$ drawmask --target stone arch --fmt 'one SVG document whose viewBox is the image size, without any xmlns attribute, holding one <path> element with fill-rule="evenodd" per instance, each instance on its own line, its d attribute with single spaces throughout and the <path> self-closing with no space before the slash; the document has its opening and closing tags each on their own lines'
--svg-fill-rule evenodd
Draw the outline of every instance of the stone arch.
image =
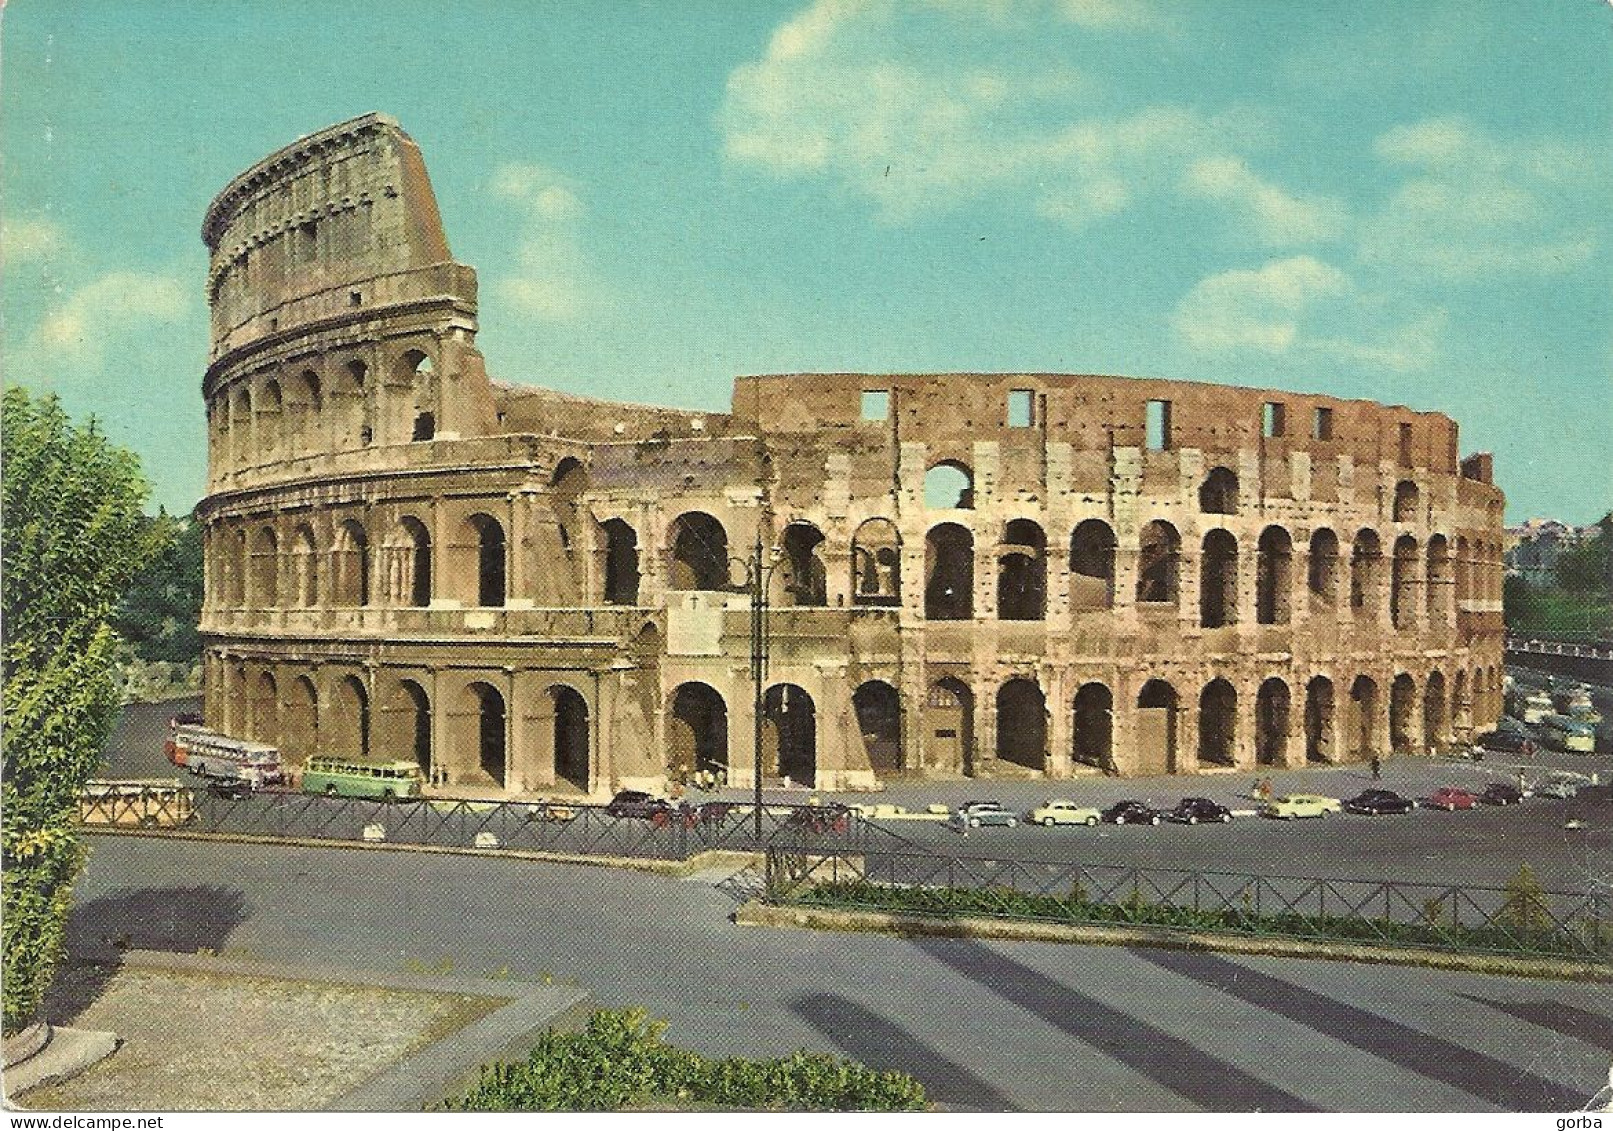
<svg viewBox="0 0 1613 1131">
<path fill-rule="evenodd" d="M 461 542 L 467 552 L 463 554 L 459 570 L 466 581 L 474 575 L 475 583 L 473 594 L 477 607 L 502 607 L 506 602 L 507 546 L 503 525 L 493 516 L 480 512 L 466 517 L 460 525 Z"/>
<path fill-rule="evenodd" d="M 1179 705 L 1176 689 L 1167 680 L 1151 679 L 1144 684 L 1137 699 L 1136 726 L 1137 769 L 1139 774 L 1174 773 L 1179 769 L 1178 736 L 1177 718 Z"/>
<path fill-rule="evenodd" d="M 556 781 L 564 781 L 585 792 L 589 789 L 591 764 L 590 714 L 587 702 L 579 692 L 565 684 L 555 684 L 547 689 L 553 708 L 553 732 L 554 774 Z"/>
<path fill-rule="evenodd" d="M 974 740 L 974 694 L 962 680 L 948 676 L 933 681 L 926 696 L 925 715 L 925 765 L 946 771 L 956 767 L 967 776 L 975 773 Z"/>
<path fill-rule="evenodd" d="M 362 522 L 351 518 L 339 522 L 332 548 L 331 604 L 341 607 L 361 607 L 369 604 L 369 575 L 370 571 L 368 537 Z"/>
<path fill-rule="evenodd" d="M 855 605 L 876 606 L 898 606 L 901 602 L 901 539 L 895 524 L 886 518 L 870 518 L 859 525 L 852 537 L 852 600 Z"/>
<path fill-rule="evenodd" d="M 410 425 L 411 441 L 427 441 L 435 438 L 439 424 L 437 413 L 439 395 L 435 363 L 429 354 L 419 349 L 409 349 L 399 356 L 395 368 L 398 379 L 412 390 L 412 417 Z"/>
<path fill-rule="evenodd" d="M 250 388 L 244 383 L 237 386 L 230 401 L 229 426 L 233 441 L 231 461 L 236 468 L 249 466 L 258 460 L 258 454 L 254 449 L 253 404 Z"/>
<path fill-rule="evenodd" d="M 1455 581 L 1458 609 L 1472 598 L 1472 566 L 1470 545 L 1466 536 L 1457 536 L 1456 543 Z"/>
<path fill-rule="evenodd" d="M 425 524 L 413 515 L 405 515 L 399 519 L 387 541 L 387 591 L 394 604 L 427 608 L 431 604 L 433 591 L 431 535 Z"/>
<path fill-rule="evenodd" d="M 313 680 L 308 675 L 299 675 L 292 682 L 286 696 L 281 726 L 282 734 L 282 761 L 290 765 L 300 766 L 311 755 L 319 751 L 318 694 Z"/>
<path fill-rule="evenodd" d="M 1448 539 L 1442 534 L 1435 534 L 1429 538 L 1426 550 L 1425 583 L 1426 614 L 1430 627 L 1449 627 L 1448 599 L 1452 588 L 1451 563 Z"/>
<path fill-rule="evenodd" d="M 627 522 L 619 518 L 612 518 L 602 524 L 606 542 L 604 573 L 604 600 L 607 604 L 632 606 L 638 604 L 640 576 L 637 533 Z"/>
<path fill-rule="evenodd" d="M 1416 687 L 1414 678 L 1409 673 L 1399 673 L 1392 682 L 1390 701 L 1390 745 L 1393 752 L 1399 754 L 1414 752 L 1416 748 L 1416 736 L 1413 717 L 1416 703 Z"/>
<path fill-rule="evenodd" d="M 277 746 L 280 740 L 279 698 L 276 680 L 272 672 L 266 669 L 259 672 L 257 679 L 253 682 L 248 705 L 248 735 L 251 739 Z"/>
<path fill-rule="evenodd" d="M 1340 567 L 1340 546 L 1338 537 L 1330 528 L 1320 528 L 1312 533 L 1309 545 L 1309 556 L 1307 572 L 1307 585 L 1312 609 L 1328 611 L 1337 608 Z"/>
<path fill-rule="evenodd" d="M 1357 676 L 1352 685 L 1350 695 L 1351 711 L 1348 731 L 1351 755 L 1357 760 L 1366 760 L 1378 753 L 1378 688 L 1375 680 L 1365 674 Z"/>
<path fill-rule="evenodd" d="M 1416 539 L 1409 534 L 1400 536 L 1394 543 L 1391 566 L 1390 606 L 1391 624 L 1398 629 L 1410 628 L 1414 622 L 1414 610 L 1417 604 L 1415 592 L 1416 579 L 1415 572 L 1419 556 Z"/>
<path fill-rule="evenodd" d="M 261 458 L 270 462 L 284 456 L 284 399 L 280 383 L 272 378 L 264 383 L 256 405 L 258 419 L 257 435 Z"/>
<path fill-rule="evenodd" d="M 336 757 L 351 760 L 367 761 L 370 756 L 371 721 L 369 695 L 362 680 L 356 675 L 346 675 L 334 685 L 329 716 L 321 720 L 322 751 Z"/>
<path fill-rule="evenodd" d="M 1141 603 L 1157 603 L 1172 604 L 1177 602 L 1179 591 L 1180 553 L 1180 538 L 1174 526 L 1162 520 L 1153 520 L 1144 527 L 1140 535 L 1136 602 Z"/>
<path fill-rule="evenodd" d="M 692 681 L 679 685 L 672 695 L 668 711 L 668 770 L 674 774 L 700 772 L 716 773 L 725 781 L 729 766 L 729 740 L 727 706 L 721 694 L 705 683 Z"/>
<path fill-rule="evenodd" d="M 587 472 L 582 460 L 575 456 L 568 455 L 561 458 L 556 464 L 550 478 L 550 486 L 556 488 L 559 493 L 573 498 L 587 488 Z"/>
<path fill-rule="evenodd" d="M 1291 618 L 1292 539 L 1283 527 L 1272 525 L 1262 531 L 1257 548 L 1256 593 L 1256 619 L 1259 624 L 1288 624 Z"/>
<path fill-rule="evenodd" d="M 349 450 L 367 445 L 374 436 L 368 421 L 368 367 L 364 361 L 354 358 L 346 362 L 338 371 L 330 392 L 328 412 L 337 431 L 336 450 Z"/>
<path fill-rule="evenodd" d="M 1436 670 L 1429 674 L 1425 683 L 1423 699 L 1423 749 L 1429 753 L 1441 753 L 1447 745 L 1448 724 L 1446 714 L 1446 688 L 1443 674 Z"/>
<path fill-rule="evenodd" d="M 974 488 L 972 471 L 967 464 L 956 460 L 945 460 L 934 465 L 926 473 L 923 485 L 924 506 L 928 509 L 972 509 L 974 505 Z"/>
<path fill-rule="evenodd" d="M 1411 523 L 1416 521 L 1419 507 L 1420 495 L 1416 484 L 1408 479 L 1397 482 L 1394 491 L 1392 510 L 1392 521 L 1396 523 Z"/>
<path fill-rule="evenodd" d="M 266 525 L 258 528 L 252 538 L 249 603 L 255 608 L 276 608 L 279 603 L 278 574 L 279 570 L 279 555 L 278 540 L 272 527 Z"/>
<path fill-rule="evenodd" d="M 930 620 L 967 620 L 973 616 L 973 573 L 974 555 L 973 536 L 965 527 L 954 523 L 943 523 L 932 528 L 926 536 L 926 570 L 925 615 Z"/>
<path fill-rule="evenodd" d="M 676 590 L 724 591 L 730 588 L 729 573 L 728 538 L 723 523 L 705 512 L 692 511 L 683 513 L 672 524 L 668 545 L 670 589 Z"/>
<path fill-rule="evenodd" d="M 796 684 L 783 683 L 768 688 L 764 697 L 764 717 L 763 736 L 765 764 L 775 766 L 779 776 L 810 788 L 816 785 L 817 733 L 815 705 L 809 693 Z"/>
<path fill-rule="evenodd" d="M 853 695 L 853 704 L 865 754 L 871 769 L 876 775 L 888 775 L 900 772 L 904 767 L 902 736 L 902 712 L 900 696 L 895 687 L 881 680 L 870 680 L 859 685 Z"/>
<path fill-rule="evenodd" d="M 1369 529 L 1362 529 L 1357 534 L 1353 543 L 1350 567 L 1350 605 L 1356 616 L 1373 616 L 1377 607 L 1382 565 L 1382 554 L 1381 543 L 1376 533 Z"/>
<path fill-rule="evenodd" d="M 304 369 L 287 386 L 291 392 L 290 403 L 292 410 L 288 427 L 290 454 L 317 452 L 323 447 L 320 435 L 324 402 L 322 383 L 314 369 Z"/>
<path fill-rule="evenodd" d="M 998 618 L 1005 620 L 1044 620 L 1046 608 L 1046 538 L 1040 524 L 1028 519 L 1014 519 L 1007 523 L 998 551 Z"/>
<path fill-rule="evenodd" d="M 1200 696 L 1199 721 L 1198 761 L 1202 764 L 1235 766 L 1237 730 L 1237 693 L 1232 684 L 1224 678 L 1217 678 L 1206 685 Z"/>
<path fill-rule="evenodd" d="M 827 605 L 827 571 L 821 555 L 826 538 L 814 523 L 803 521 L 792 521 L 785 528 L 781 542 L 782 555 L 774 574 L 781 599 L 775 602 L 780 605 L 802 607 L 823 607 Z"/>
<path fill-rule="evenodd" d="M 1311 679 L 1306 690 L 1305 723 L 1305 756 L 1308 763 L 1328 763 L 1336 760 L 1336 711 L 1334 686 L 1330 679 L 1320 675 Z"/>
<path fill-rule="evenodd" d="M 1207 628 L 1222 627 L 1236 623 L 1238 617 L 1237 600 L 1238 546 L 1233 534 L 1223 529 L 1213 529 L 1205 535 L 1202 545 L 1200 563 L 1200 625 Z"/>
<path fill-rule="evenodd" d="M 1072 533 L 1069 558 L 1070 578 L 1070 607 L 1074 612 L 1105 610 L 1113 606 L 1114 595 L 1116 538 L 1110 526 L 1101 519 L 1089 519 L 1080 523 Z"/>
<path fill-rule="evenodd" d="M 401 737 L 407 741 L 410 756 L 427 780 L 434 780 L 432 736 L 432 711 L 429 695 L 420 683 L 411 679 L 401 679 L 397 685 L 394 706 L 402 721 Z"/>
<path fill-rule="evenodd" d="M 999 690 L 996 699 L 997 723 L 997 759 L 1034 770 L 1045 770 L 1047 757 L 1047 717 L 1045 695 L 1035 680 L 1017 676 L 1005 682 Z"/>
<path fill-rule="evenodd" d="M 461 711 L 472 737 L 462 748 L 475 751 L 474 764 L 481 778 L 501 789 L 506 785 L 508 762 L 508 710 L 503 694 L 489 683 L 476 681 L 466 685 L 461 695 Z"/>
<path fill-rule="evenodd" d="M 1112 739 L 1113 725 L 1113 697 L 1109 687 L 1100 682 L 1088 682 L 1079 687 L 1072 704 L 1072 759 L 1077 764 L 1087 765 L 1108 772 L 1114 772 Z"/>
<path fill-rule="evenodd" d="M 1290 727 L 1291 694 L 1287 683 L 1280 678 L 1272 677 L 1262 682 L 1257 693 L 1255 709 L 1255 742 L 1257 763 L 1266 766 L 1286 766 Z"/>
<path fill-rule="evenodd" d="M 292 538 L 292 584 L 295 603 L 298 607 L 311 608 L 319 605 L 318 548 L 312 526 L 306 523 L 297 525 Z"/>
<path fill-rule="evenodd" d="M 1237 474 L 1225 467 L 1215 467 L 1208 472 L 1199 489 L 1199 508 L 1202 513 L 1232 515 L 1237 513 L 1239 500 L 1239 483 Z"/>
<path fill-rule="evenodd" d="M 225 591 L 225 603 L 232 607 L 239 608 L 247 606 L 250 572 L 247 531 L 241 528 L 226 526 L 222 532 Z"/>
</svg>

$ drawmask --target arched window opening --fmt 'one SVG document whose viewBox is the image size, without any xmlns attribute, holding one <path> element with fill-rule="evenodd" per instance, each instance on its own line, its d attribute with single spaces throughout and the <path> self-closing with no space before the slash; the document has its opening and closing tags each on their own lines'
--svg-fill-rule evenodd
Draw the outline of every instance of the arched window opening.
<svg viewBox="0 0 1613 1131">
<path fill-rule="evenodd" d="M 1452 587 L 1451 562 L 1448 540 L 1442 535 L 1434 535 L 1429 541 L 1426 552 L 1426 612 L 1430 626 L 1438 628 L 1449 626 L 1449 605 L 1448 600 Z"/>
<path fill-rule="evenodd" d="M 1178 697 L 1173 686 L 1165 680 L 1149 680 L 1142 688 L 1137 701 L 1136 728 L 1137 770 L 1138 774 L 1176 773 L 1178 769 L 1177 728 Z"/>
<path fill-rule="evenodd" d="M 423 687 L 414 681 L 405 679 L 400 682 L 399 709 L 404 720 L 404 736 L 409 741 L 411 754 L 422 775 L 429 781 L 433 779 L 431 710 L 429 698 Z"/>
<path fill-rule="evenodd" d="M 1306 761 L 1310 763 L 1329 763 L 1336 760 L 1335 745 L 1335 701 L 1333 684 L 1325 677 L 1317 676 L 1307 684 L 1305 725 Z"/>
<path fill-rule="evenodd" d="M 701 511 L 682 514 L 675 522 L 672 529 L 670 582 L 673 590 L 721 591 L 730 588 L 729 577 L 728 542 L 725 529 L 717 519 Z"/>
<path fill-rule="evenodd" d="M 764 698 L 764 752 L 765 764 L 776 768 L 777 775 L 793 784 L 813 787 L 816 783 L 816 735 L 815 706 L 811 697 L 805 690 L 794 684 L 778 684 L 768 689 Z"/>
<path fill-rule="evenodd" d="M 1200 588 L 1201 610 L 1200 625 L 1207 628 L 1221 627 L 1233 624 L 1237 618 L 1237 542 L 1229 532 L 1217 529 L 1209 532 L 1204 538 L 1201 554 Z"/>
<path fill-rule="evenodd" d="M 1044 532 L 1036 522 L 1016 518 L 1008 523 L 999 549 L 998 598 L 998 618 L 1005 620 L 1042 620 L 1045 616 L 1046 574 L 1046 545 Z"/>
<path fill-rule="evenodd" d="M 1282 679 L 1272 678 L 1262 682 L 1257 694 L 1256 709 L 1256 757 L 1259 764 L 1269 766 L 1286 766 L 1290 724 L 1289 719 L 1291 700 L 1289 688 Z"/>
<path fill-rule="evenodd" d="M 1105 684 L 1093 682 L 1081 685 L 1073 701 L 1072 756 L 1075 763 L 1090 766 L 1108 773 L 1115 772 L 1112 749 L 1113 698 L 1109 688 Z"/>
<path fill-rule="evenodd" d="M 1459 609 L 1472 598 L 1472 584 L 1473 572 L 1470 547 L 1466 537 L 1458 537 L 1456 544 L 1455 580 L 1456 588 L 1456 597 Z"/>
<path fill-rule="evenodd" d="M 1199 493 L 1199 505 L 1201 513 L 1233 515 L 1237 513 L 1239 498 L 1239 486 L 1237 474 L 1224 467 L 1216 467 L 1210 471 L 1201 485 Z"/>
<path fill-rule="evenodd" d="M 1445 687 L 1445 681 L 1442 673 L 1436 671 L 1429 674 L 1425 687 L 1423 701 L 1423 749 L 1432 754 L 1443 752 L 1447 745 L 1448 726 Z"/>
<path fill-rule="evenodd" d="M 864 752 L 871 770 L 879 777 L 899 773 L 904 767 L 902 741 L 902 715 L 899 695 L 894 687 L 880 680 L 872 680 L 859 685 L 853 696 L 853 703 Z"/>
<path fill-rule="evenodd" d="M 1390 713 L 1390 739 L 1392 752 L 1399 754 L 1411 753 L 1415 750 L 1416 732 L 1414 725 L 1414 715 L 1416 700 L 1416 689 L 1414 679 L 1408 674 L 1403 673 L 1396 676 L 1391 688 Z"/>
<path fill-rule="evenodd" d="M 476 550 L 477 605 L 483 607 L 503 607 L 506 599 L 506 541 L 503 527 L 497 520 L 486 514 L 475 514 L 466 520 L 471 532 L 471 538 Z"/>
<path fill-rule="evenodd" d="M 279 605 L 278 579 L 279 557 L 277 538 L 270 527 L 260 527 L 254 537 L 251 556 L 251 605 L 258 608 L 273 608 Z"/>
<path fill-rule="evenodd" d="M 1403 480 L 1397 483 L 1394 493 L 1392 515 L 1393 521 L 1397 523 L 1411 523 L 1416 521 L 1419 507 L 1419 492 L 1416 484 L 1408 480 Z"/>
<path fill-rule="evenodd" d="M 1416 539 L 1406 534 L 1395 541 L 1391 569 L 1390 610 L 1391 622 L 1396 629 L 1410 628 L 1414 621 L 1414 610 L 1417 604 L 1415 589 L 1416 582 L 1415 571 L 1419 555 Z"/>
<path fill-rule="evenodd" d="M 1330 610 L 1336 607 L 1340 558 L 1339 542 L 1336 534 L 1327 528 L 1315 530 L 1311 538 L 1308 567 L 1308 588 L 1313 609 Z"/>
<path fill-rule="evenodd" d="M 1072 611 L 1080 612 L 1110 609 L 1113 605 L 1114 589 L 1116 539 L 1110 526 L 1102 520 L 1088 519 L 1079 524 L 1072 535 L 1070 553 L 1070 603 Z"/>
<path fill-rule="evenodd" d="M 1256 600 L 1257 624 L 1287 624 L 1291 615 L 1290 596 L 1290 580 L 1292 557 L 1292 543 L 1287 531 L 1273 525 L 1262 532 L 1257 549 Z"/>
<path fill-rule="evenodd" d="M 1352 551 L 1350 575 L 1350 602 L 1352 610 L 1359 616 L 1370 616 L 1378 606 L 1378 595 L 1382 565 L 1382 552 L 1378 536 L 1371 530 L 1362 530 L 1357 534 Z"/>
<path fill-rule="evenodd" d="M 272 459 L 284 454 L 282 450 L 284 441 L 283 416 L 284 405 L 280 383 L 272 379 L 265 383 L 257 408 L 260 419 L 258 427 L 258 440 L 265 456 Z"/>
<path fill-rule="evenodd" d="M 827 572 L 820 553 L 826 537 L 814 525 L 802 522 L 792 522 L 786 527 L 782 541 L 783 556 L 780 568 L 776 571 L 786 600 L 781 604 L 802 607 L 824 607 L 827 603 Z"/>
<path fill-rule="evenodd" d="M 261 672 L 254 684 L 248 705 L 249 717 L 247 732 L 250 739 L 274 745 L 279 744 L 279 706 L 277 684 L 272 673 L 266 670 Z"/>
<path fill-rule="evenodd" d="M 926 698 L 924 719 L 925 735 L 925 766 L 945 771 L 954 771 L 973 776 L 975 771 L 974 756 L 974 696 L 966 684 L 953 677 L 945 677 L 932 684 Z"/>
<path fill-rule="evenodd" d="M 303 524 L 296 529 L 293 542 L 293 563 L 294 583 L 297 607 L 308 608 L 314 607 L 319 603 L 318 590 L 318 554 L 314 533 L 310 526 Z"/>
<path fill-rule="evenodd" d="M 581 460 L 574 456 L 566 456 L 558 461 L 551 475 L 550 484 L 555 490 L 556 495 L 568 501 L 573 500 L 587 488 L 587 472 Z"/>
<path fill-rule="evenodd" d="M 1040 687 L 1031 679 L 1015 678 L 1005 683 L 997 694 L 997 759 L 1041 772 L 1046 766 L 1047 727 L 1045 697 Z"/>
<path fill-rule="evenodd" d="M 585 792 L 589 789 L 590 767 L 590 729 L 588 704 L 575 689 L 562 685 L 557 685 L 549 689 L 553 710 L 553 734 L 554 772 L 557 782 L 563 781 Z"/>
<path fill-rule="evenodd" d="M 425 608 L 431 604 L 433 590 L 431 537 L 425 525 L 417 518 L 405 516 L 399 522 L 386 546 L 387 591 L 393 603 Z"/>
<path fill-rule="evenodd" d="M 971 471 L 965 464 L 955 461 L 946 461 L 936 465 L 927 472 L 924 481 L 924 503 L 927 509 L 971 509 L 974 505 L 974 491 Z"/>
<path fill-rule="evenodd" d="M 609 519 L 603 525 L 606 541 L 604 603 L 616 605 L 637 605 L 640 579 L 637 536 L 633 528 L 622 519 Z"/>
<path fill-rule="evenodd" d="M 895 524 L 882 517 L 864 521 L 854 533 L 852 541 L 852 599 L 854 604 L 868 606 L 897 606 L 901 599 L 900 574 L 900 538 Z"/>
<path fill-rule="evenodd" d="M 929 620 L 966 620 L 973 616 L 973 537 L 963 526 L 949 523 L 932 528 L 926 538 L 926 566 L 925 615 Z"/>
<path fill-rule="evenodd" d="M 415 416 L 413 424 L 411 438 L 411 442 L 427 441 L 434 438 L 436 430 L 436 421 L 435 414 L 431 412 L 421 412 Z"/>
<path fill-rule="evenodd" d="M 348 519 L 339 525 L 332 551 L 332 598 L 335 605 L 344 607 L 365 606 L 369 604 L 369 561 L 367 537 L 363 526 L 358 520 Z"/>
<path fill-rule="evenodd" d="M 474 682 L 466 688 L 467 707 L 476 721 L 476 735 L 477 767 L 482 775 L 495 786 L 502 789 L 506 786 L 507 742 L 506 707 L 503 695 L 495 688 L 485 682 Z"/>
<path fill-rule="evenodd" d="M 704 683 L 691 682 L 680 685 L 673 695 L 668 730 L 669 771 L 675 776 L 712 773 L 720 783 L 726 781 L 728 770 L 728 722 L 726 705 L 720 694 Z"/>
<path fill-rule="evenodd" d="M 318 697 L 314 683 L 307 675 L 295 678 L 287 695 L 282 725 L 281 744 L 282 761 L 287 765 L 300 766 L 318 749 Z"/>
<path fill-rule="evenodd" d="M 369 697 L 361 679 L 351 675 L 343 678 L 336 686 L 330 725 L 327 729 L 330 734 L 328 753 L 340 758 L 363 761 L 369 760 L 371 725 Z"/>
<path fill-rule="evenodd" d="M 1156 520 L 1144 527 L 1140 536 L 1137 593 L 1137 603 L 1174 603 L 1178 600 L 1179 580 L 1180 539 L 1174 527 L 1167 522 Z"/>
<path fill-rule="evenodd" d="M 1237 694 L 1231 683 L 1223 679 L 1216 679 L 1206 686 L 1202 693 L 1200 702 L 1198 759 L 1201 764 L 1231 766 L 1235 765 Z"/>
<path fill-rule="evenodd" d="M 1349 731 L 1351 745 L 1350 752 L 1356 760 L 1364 761 L 1372 757 L 1378 750 L 1378 689 L 1375 681 L 1363 674 L 1357 677 L 1351 688 L 1351 723 Z"/>
</svg>

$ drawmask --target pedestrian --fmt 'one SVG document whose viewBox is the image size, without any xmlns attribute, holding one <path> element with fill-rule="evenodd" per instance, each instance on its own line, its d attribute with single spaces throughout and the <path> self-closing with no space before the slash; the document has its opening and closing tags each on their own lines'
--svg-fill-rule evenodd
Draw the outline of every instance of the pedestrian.
<svg viewBox="0 0 1613 1131">
<path fill-rule="evenodd" d="M 1381 780 L 1381 758 L 1377 755 L 1373 755 L 1370 761 L 1371 777 L 1375 781 Z"/>
<path fill-rule="evenodd" d="M 1258 800 L 1263 798 L 1262 783 L 1261 779 L 1257 777 L 1252 784 L 1249 797 Z"/>
</svg>

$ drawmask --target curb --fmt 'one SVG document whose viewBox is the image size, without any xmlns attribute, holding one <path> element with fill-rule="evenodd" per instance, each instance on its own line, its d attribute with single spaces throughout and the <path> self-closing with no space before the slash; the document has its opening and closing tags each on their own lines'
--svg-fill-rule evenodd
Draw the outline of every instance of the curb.
<svg viewBox="0 0 1613 1131">
<path fill-rule="evenodd" d="M 3 1088 L 6 1098 L 14 1097 L 38 1087 L 71 1079 L 112 1055 L 120 1045 L 120 1038 L 114 1033 L 57 1026 L 47 1028 L 45 1040 L 27 1057 L 5 1067 L 3 1074 Z"/>
<path fill-rule="evenodd" d="M 89 836 L 100 836 L 313 848 L 401 852 L 498 858 L 612 868 L 683 878 L 705 869 L 727 865 L 762 867 L 763 853 L 725 849 L 709 849 L 684 859 L 625 857 L 515 849 L 425 845 L 396 842 L 378 842 L 185 831 L 159 831 L 108 826 L 82 826 L 80 831 Z"/>
<path fill-rule="evenodd" d="M 737 908 L 733 921 L 739 925 L 871 933 L 1116 946 L 1145 946 L 1180 950 L 1412 966 L 1501 976 L 1596 982 L 1613 982 L 1613 965 L 1554 959 L 1512 958 L 1401 947 L 1378 947 L 1288 939 L 1257 938 L 1156 928 L 1021 922 L 974 917 L 944 918 L 881 912 L 785 907 L 750 901 Z"/>
</svg>

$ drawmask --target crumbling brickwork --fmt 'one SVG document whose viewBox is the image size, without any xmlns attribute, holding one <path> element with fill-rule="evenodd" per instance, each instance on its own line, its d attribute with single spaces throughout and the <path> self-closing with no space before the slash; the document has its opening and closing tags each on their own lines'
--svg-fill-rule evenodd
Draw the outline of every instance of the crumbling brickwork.
<svg viewBox="0 0 1613 1131">
<path fill-rule="evenodd" d="M 278 744 L 293 764 L 314 752 L 419 760 L 434 782 L 522 793 L 652 786 L 700 768 L 750 783 L 754 718 L 748 573 L 758 544 L 767 586 L 764 773 L 823 788 L 867 788 L 893 776 L 1189 773 L 1430 752 L 1493 722 L 1501 710 L 1501 502 L 1486 454 L 1460 459 L 1456 425 L 1445 416 L 1361 401 L 1182 382 L 1064 374 L 812 374 L 739 378 L 727 415 L 614 403 L 490 381 L 476 347 L 475 272 L 452 260 L 420 152 L 393 120 L 374 114 L 315 133 L 244 172 L 213 202 L 206 219 L 213 344 L 206 378 L 210 487 L 198 513 L 206 525 L 206 713 L 215 727 Z"/>
</svg>

